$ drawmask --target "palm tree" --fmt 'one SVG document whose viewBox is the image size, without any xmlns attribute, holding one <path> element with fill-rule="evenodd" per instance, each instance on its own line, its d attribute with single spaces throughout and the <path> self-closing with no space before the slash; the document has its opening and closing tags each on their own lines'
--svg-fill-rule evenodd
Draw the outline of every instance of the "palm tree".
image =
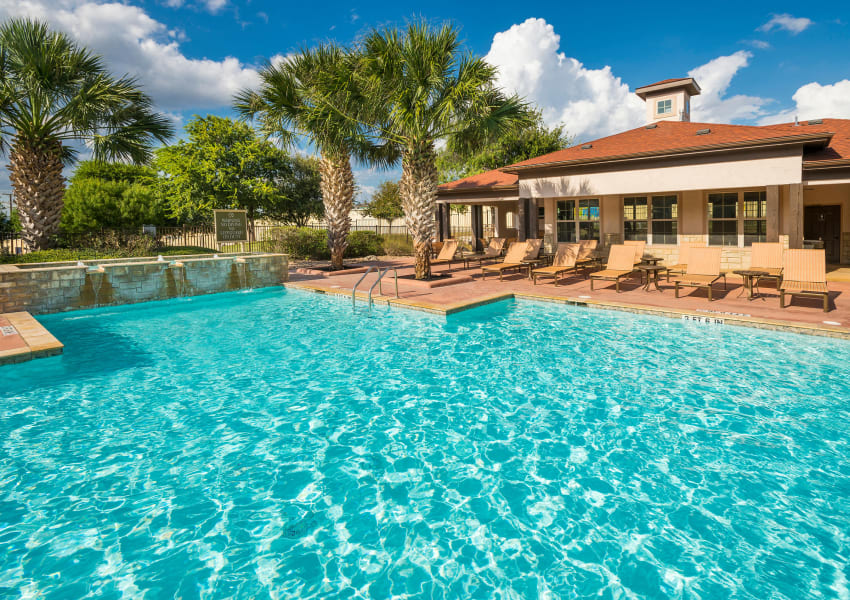
<svg viewBox="0 0 850 600">
<path fill-rule="evenodd" d="M 79 46 L 65 34 L 51 31 L 44 23 L 27 19 L 12 19 L 0 25 L 0 151 L 8 152 L 10 176 L 26 243 L 33 249 L 47 248 L 56 240 L 63 206 L 64 186 L 63 167 L 74 160 L 77 152 L 69 143 L 83 141 L 88 143 L 95 160 L 127 160 L 137 163 L 148 162 L 154 140 L 163 142 L 173 135 L 173 128 L 167 119 L 153 111 L 151 99 L 141 91 L 133 78 L 115 78 L 109 75 L 102 58 Z"/>
<path fill-rule="evenodd" d="M 396 29 L 374 31 L 365 38 L 362 49 L 362 62 L 358 72 L 364 80 L 360 85 L 369 102 L 360 103 L 361 114 L 349 114 L 350 118 L 367 123 L 386 140 L 397 145 L 402 153 L 402 172 L 400 188 L 407 226 L 413 238 L 415 251 L 415 278 L 422 279 L 430 278 L 430 245 L 434 234 L 437 187 L 436 147 L 440 142 L 461 153 L 472 151 L 498 136 L 530 124 L 532 116 L 525 104 L 516 96 L 507 97 L 495 84 L 496 69 L 481 58 L 462 51 L 458 31 L 449 25 L 434 27 L 422 22 L 409 24 L 404 35 Z"/>
<path fill-rule="evenodd" d="M 355 61 L 349 52 L 333 44 L 324 44 L 310 50 L 304 50 L 275 64 L 267 63 L 260 72 L 261 82 L 259 90 L 243 90 L 235 98 L 235 108 L 243 117 L 257 120 L 262 131 L 268 136 L 277 138 L 283 145 L 291 145 L 298 136 L 307 137 L 319 152 L 320 185 L 328 231 L 328 244 L 331 254 L 331 269 L 343 269 L 343 255 L 347 247 L 350 228 L 350 213 L 354 205 L 355 184 L 351 164 L 351 157 L 376 166 L 387 166 L 395 160 L 395 148 L 391 145 L 374 143 L 367 130 L 357 121 L 346 117 L 347 112 L 356 112 L 359 99 L 355 85 L 335 86 L 338 81 L 352 82 Z"/>
</svg>

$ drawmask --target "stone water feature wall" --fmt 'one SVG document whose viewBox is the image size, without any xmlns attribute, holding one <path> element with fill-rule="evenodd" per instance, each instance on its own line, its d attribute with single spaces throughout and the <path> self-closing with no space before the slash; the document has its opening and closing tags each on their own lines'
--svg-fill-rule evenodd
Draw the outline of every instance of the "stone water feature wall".
<svg viewBox="0 0 850 600">
<path fill-rule="evenodd" d="M 35 315 L 102 306 L 117 305 L 245 289 L 280 285 L 288 280 L 288 256 L 281 254 L 223 254 L 218 256 L 204 255 L 170 256 L 159 262 L 156 258 L 89 261 L 78 263 L 47 263 L 23 265 L 0 265 L 0 313 L 27 311 Z"/>
</svg>

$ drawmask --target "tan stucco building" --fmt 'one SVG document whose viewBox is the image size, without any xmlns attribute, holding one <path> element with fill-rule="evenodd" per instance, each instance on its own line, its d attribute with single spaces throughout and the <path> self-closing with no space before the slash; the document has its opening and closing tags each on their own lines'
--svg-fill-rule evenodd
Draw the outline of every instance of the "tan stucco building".
<svg viewBox="0 0 850 600">
<path fill-rule="evenodd" d="M 466 204 L 473 206 L 473 224 L 484 206 L 495 207 L 497 237 L 542 237 L 546 245 L 595 238 L 605 245 L 628 240 L 645 240 L 654 255 L 676 259 L 678 242 L 697 240 L 723 247 L 724 268 L 749 267 L 749 248 L 754 241 L 780 241 L 793 248 L 823 244 L 829 263 L 850 263 L 850 120 L 828 119 L 766 126 L 690 123 L 690 98 L 701 91 L 693 78 L 667 80 L 635 90 L 647 103 L 647 125 L 440 186 L 437 205 Z M 445 225 L 439 227 L 443 236 L 450 234 Z"/>
</svg>

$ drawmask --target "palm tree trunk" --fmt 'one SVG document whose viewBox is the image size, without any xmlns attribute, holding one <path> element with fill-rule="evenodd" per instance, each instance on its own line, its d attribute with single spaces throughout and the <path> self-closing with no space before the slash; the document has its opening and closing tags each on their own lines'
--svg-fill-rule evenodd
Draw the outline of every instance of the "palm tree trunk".
<svg viewBox="0 0 850 600">
<path fill-rule="evenodd" d="M 47 249 L 54 244 L 58 235 L 63 203 L 65 184 L 60 144 L 45 148 L 34 147 L 19 139 L 15 139 L 10 150 L 10 158 L 9 171 L 22 228 L 22 237 L 31 250 Z"/>
<path fill-rule="evenodd" d="M 402 164 L 402 174 L 399 184 L 399 190 L 405 215 L 405 222 L 413 240 L 415 260 L 415 278 L 421 280 L 431 278 L 431 243 L 435 230 L 435 212 L 438 178 L 436 164 L 436 154 L 432 143 L 408 147 L 404 153 Z"/>
<path fill-rule="evenodd" d="M 354 178 L 348 153 L 344 153 L 339 156 L 322 155 L 319 162 L 320 178 L 320 185 L 328 230 L 328 244 L 331 254 L 331 268 L 335 270 L 343 268 L 343 256 L 348 244 L 348 237 L 350 229 L 350 214 L 353 208 L 354 190 Z"/>
</svg>

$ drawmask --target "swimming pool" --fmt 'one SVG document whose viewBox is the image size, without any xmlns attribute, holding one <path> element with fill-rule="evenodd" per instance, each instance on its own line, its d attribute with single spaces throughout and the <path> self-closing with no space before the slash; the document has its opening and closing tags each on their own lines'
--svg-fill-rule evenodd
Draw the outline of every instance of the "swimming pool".
<svg viewBox="0 0 850 600">
<path fill-rule="evenodd" d="M 382 307 L 366 318 L 341 299 L 288 290 L 272 289 L 42 317 L 41 321 L 66 345 L 65 355 L 0 369 L 0 597 L 284 598 L 847 598 L 850 574 L 850 440 L 850 345 L 840 341 L 530 302 L 500 302 L 445 318 Z"/>
</svg>

